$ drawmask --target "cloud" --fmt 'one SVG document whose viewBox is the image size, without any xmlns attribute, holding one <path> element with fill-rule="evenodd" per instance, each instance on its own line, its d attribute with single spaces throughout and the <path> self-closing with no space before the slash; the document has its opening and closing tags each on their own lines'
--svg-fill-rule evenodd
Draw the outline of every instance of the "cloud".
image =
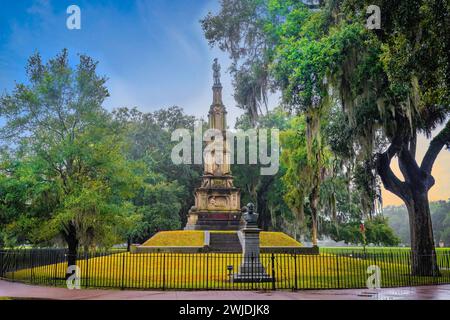
<svg viewBox="0 0 450 320">
<path fill-rule="evenodd" d="M 51 16 L 52 8 L 49 0 L 35 0 L 31 6 L 26 10 L 28 13 L 33 14 L 40 16 L 45 20 L 45 18 Z"/>
</svg>

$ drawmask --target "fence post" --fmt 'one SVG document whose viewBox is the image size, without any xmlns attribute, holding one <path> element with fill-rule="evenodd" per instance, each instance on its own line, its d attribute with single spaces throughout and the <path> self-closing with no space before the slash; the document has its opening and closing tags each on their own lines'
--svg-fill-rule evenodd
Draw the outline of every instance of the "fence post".
<svg viewBox="0 0 450 320">
<path fill-rule="evenodd" d="M 435 285 L 439 283 L 439 272 L 440 274 L 439 264 L 437 260 L 436 250 L 433 250 L 431 255 L 432 263 L 433 284 L 435 284 Z M 436 268 L 437 270 L 437 275 L 436 272 Z"/>
<path fill-rule="evenodd" d="M 257 274 L 255 274 L 255 266 L 256 268 L 255 262 L 257 261 L 256 254 L 252 253 L 251 258 L 251 263 L 252 275 L 252 279 L 258 279 L 257 276 Z M 255 286 L 255 281 L 252 280 L 252 290 L 254 290 Z M 256 285 L 257 287 L 258 289 L 258 285 Z"/>
<path fill-rule="evenodd" d="M 166 267 L 165 261 L 166 261 L 165 257 L 166 259 L 166 255 L 164 252 L 163 257 L 163 265 L 162 263 L 163 271 L 162 269 L 163 277 L 162 290 L 165 290 L 165 279 L 166 281 L 165 277 L 166 275 L 165 271 Z"/>
<path fill-rule="evenodd" d="M 374 253 L 373 258 L 374 256 L 374 265 L 378 267 L 378 266 L 377 257 L 377 253 Z M 382 283 L 383 279 L 381 275 L 381 267 L 380 270 L 380 283 L 379 281 L 380 287 L 382 287 Z M 378 260 L 384 261 L 383 260 L 385 259 L 381 258 L 379 259 Z M 380 256 L 383 257 L 383 255 Z M 378 283 L 377 281 L 376 283 Z"/>
<path fill-rule="evenodd" d="M 447 266 L 446 264 L 447 270 L 449 270 L 450 266 L 449 259 L 449 255 L 448 253 L 444 253 L 444 254 L 446 257 Z M 445 283 L 448 283 L 448 276 L 447 274 L 447 279 Z"/>
<path fill-rule="evenodd" d="M 206 273 L 205 271 L 206 278 L 205 276 L 206 282 L 206 290 L 210 289 L 209 288 L 209 280 L 208 276 L 209 260 L 209 255 L 210 254 L 206 253 Z"/>
<path fill-rule="evenodd" d="M 16 252 L 13 252 L 13 261 L 12 276 L 12 280 L 14 283 L 15 279 L 15 269 L 17 265 L 16 256 L 17 256 Z"/>
<path fill-rule="evenodd" d="M 122 267 L 121 284 L 121 289 L 124 290 L 124 284 L 125 268 L 125 254 L 122 253 Z"/>
<path fill-rule="evenodd" d="M 337 254 L 339 255 L 336 255 L 336 267 L 337 279 L 337 283 L 339 289 L 340 287 L 340 278 L 339 263 L 339 259 L 341 255 Z"/>
<path fill-rule="evenodd" d="M 411 286 L 412 286 L 412 267 L 410 254 L 407 252 L 406 252 L 402 254 L 402 259 L 404 259 L 407 266 L 408 278 L 408 285 Z"/>
<path fill-rule="evenodd" d="M 31 275 L 30 277 L 31 283 L 34 283 L 34 265 L 33 254 L 33 250 L 30 250 L 30 257 L 31 271 Z"/>
<path fill-rule="evenodd" d="M 87 252 L 85 252 L 86 268 L 86 277 L 85 284 L 86 288 L 89 287 L 89 253 Z"/>
<path fill-rule="evenodd" d="M 272 290 L 276 290 L 276 284 L 275 267 L 275 257 L 273 252 L 271 256 L 272 272 Z"/>
<path fill-rule="evenodd" d="M 54 262 L 53 260 L 54 266 L 54 272 L 53 281 L 55 285 L 56 283 L 58 271 L 58 267 L 60 252 L 56 251 L 54 255 L 53 254 Z M 64 259 L 63 262 L 64 264 Z"/>
<path fill-rule="evenodd" d="M 294 290 L 298 290 L 298 281 L 297 276 L 298 278 L 297 271 L 297 256 L 294 252 L 294 270 L 295 282 L 295 286 Z"/>
</svg>

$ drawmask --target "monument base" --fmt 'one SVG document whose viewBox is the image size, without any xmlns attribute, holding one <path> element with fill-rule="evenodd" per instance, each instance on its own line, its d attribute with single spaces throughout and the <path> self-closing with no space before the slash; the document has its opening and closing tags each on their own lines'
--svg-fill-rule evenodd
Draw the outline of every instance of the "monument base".
<svg viewBox="0 0 450 320">
<path fill-rule="evenodd" d="M 243 255 L 241 264 L 238 273 L 233 275 L 232 280 L 234 282 L 270 282 L 275 280 L 267 274 L 265 269 L 260 260 L 260 234 L 261 230 L 257 226 L 258 214 L 253 212 L 254 205 L 250 202 L 244 209 L 243 219 L 245 224 L 241 231 L 243 235 Z"/>
<path fill-rule="evenodd" d="M 244 261 L 240 267 L 238 273 L 232 276 L 232 281 L 237 283 L 250 282 L 269 282 L 273 281 L 273 277 L 269 276 L 266 272 L 265 269 L 260 262 L 259 259 L 250 262 L 248 257 L 246 260 L 244 257 Z"/>
<path fill-rule="evenodd" d="M 275 279 L 272 277 L 266 274 L 234 274 L 232 278 L 232 282 L 237 283 L 254 283 L 271 282 Z"/>
<path fill-rule="evenodd" d="M 198 211 L 200 212 L 190 212 L 188 220 L 184 230 L 229 230 L 236 231 L 241 228 L 241 211 L 217 212 L 210 212 L 206 211 L 204 212 Z"/>
</svg>

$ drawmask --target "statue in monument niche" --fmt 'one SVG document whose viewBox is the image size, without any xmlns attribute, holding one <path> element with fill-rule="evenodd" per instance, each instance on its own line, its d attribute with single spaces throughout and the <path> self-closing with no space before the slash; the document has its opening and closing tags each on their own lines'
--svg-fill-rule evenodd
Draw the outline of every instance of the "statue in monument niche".
<svg viewBox="0 0 450 320">
<path fill-rule="evenodd" d="M 185 230 L 239 230 L 241 222 L 240 197 L 240 190 L 234 186 L 230 166 L 230 158 L 229 145 L 226 139 L 226 132 L 227 128 L 226 119 L 226 109 L 222 101 L 222 87 L 220 79 L 220 72 L 221 68 L 216 57 L 212 65 L 213 77 L 213 101 L 208 113 L 209 129 L 214 129 L 222 132 L 222 139 L 209 141 L 206 148 L 210 152 L 205 152 L 204 157 L 204 167 L 202 179 L 200 187 L 195 190 L 195 204 L 188 214 L 188 221 Z"/>
</svg>

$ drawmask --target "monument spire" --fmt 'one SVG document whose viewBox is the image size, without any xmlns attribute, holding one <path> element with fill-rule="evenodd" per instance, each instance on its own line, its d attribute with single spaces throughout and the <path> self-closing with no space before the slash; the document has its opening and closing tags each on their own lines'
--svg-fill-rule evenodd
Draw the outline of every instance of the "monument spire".
<svg viewBox="0 0 450 320">
<path fill-rule="evenodd" d="M 230 149 L 227 139 L 226 110 L 222 100 L 222 86 L 220 80 L 220 66 L 216 57 L 212 66 L 213 72 L 213 102 L 210 108 L 208 116 L 209 122 L 209 129 L 214 129 L 222 134 L 222 139 L 213 139 L 207 142 L 207 146 L 210 151 L 204 154 L 204 173 L 202 177 L 201 186 L 195 190 L 195 204 L 189 212 L 187 224 L 185 229 L 190 230 L 236 230 L 239 228 L 241 215 L 240 206 L 240 190 L 233 185 L 233 178 L 231 174 L 230 163 Z"/>
<path fill-rule="evenodd" d="M 227 129 L 226 118 L 227 113 L 224 105 L 222 99 L 222 86 L 220 80 L 220 70 L 221 68 L 216 57 L 212 66 L 213 72 L 213 79 L 214 81 L 212 89 L 213 91 L 213 102 L 210 108 L 209 115 L 209 128 L 213 129 L 217 129 L 223 131 Z"/>
</svg>

